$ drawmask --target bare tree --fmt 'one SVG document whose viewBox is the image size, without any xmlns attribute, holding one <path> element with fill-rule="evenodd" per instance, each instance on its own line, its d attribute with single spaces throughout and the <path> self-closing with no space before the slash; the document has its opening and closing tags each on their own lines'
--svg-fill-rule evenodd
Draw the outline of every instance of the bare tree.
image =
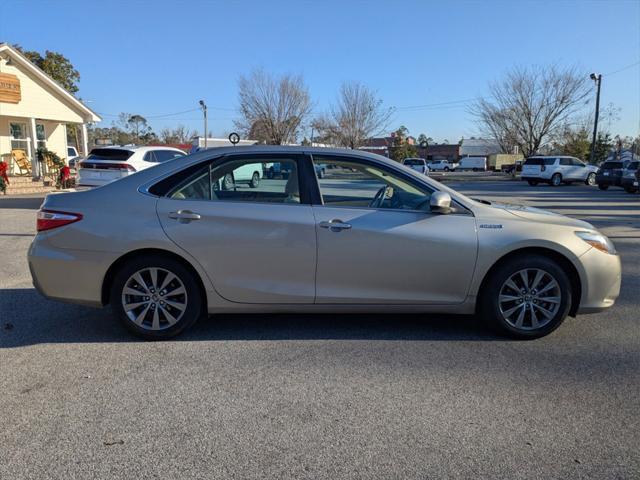
<svg viewBox="0 0 640 480">
<path fill-rule="evenodd" d="M 332 107 L 328 116 L 317 117 L 313 128 L 318 130 L 323 138 L 329 139 L 338 145 L 354 149 L 364 145 L 369 138 L 387 129 L 393 109 L 383 107 L 382 100 L 378 99 L 375 92 L 359 82 L 342 83 L 337 104 Z"/>
<path fill-rule="evenodd" d="M 278 78 L 268 74 L 263 70 L 259 69 L 253 71 L 248 77 L 241 76 L 239 80 L 239 90 L 238 95 L 240 107 L 241 119 L 235 122 L 236 126 L 251 138 L 269 144 L 282 144 L 295 142 L 301 127 L 311 110 L 311 103 L 309 93 L 301 75 L 284 75 Z"/>
<path fill-rule="evenodd" d="M 513 146 L 518 146 L 525 156 L 535 154 L 541 146 L 579 110 L 584 106 L 586 97 L 589 93 L 586 82 L 587 76 L 583 75 L 574 68 L 561 69 L 555 66 L 549 67 L 525 68 L 514 69 L 501 81 L 490 85 L 491 99 L 479 99 L 471 108 L 471 112 L 479 122 L 485 134 L 495 138 L 505 152 L 510 152 Z"/>
<path fill-rule="evenodd" d="M 193 136 L 194 136 L 194 132 L 191 132 L 188 128 L 183 125 L 179 125 L 173 129 L 165 128 L 160 131 L 160 138 L 163 143 L 170 144 L 183 144 L 188 143 Z"/>
</svg>

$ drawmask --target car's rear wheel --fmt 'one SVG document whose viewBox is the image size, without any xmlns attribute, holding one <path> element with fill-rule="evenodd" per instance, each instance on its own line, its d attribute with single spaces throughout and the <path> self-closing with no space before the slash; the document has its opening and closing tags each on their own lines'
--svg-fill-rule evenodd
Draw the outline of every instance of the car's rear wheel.
<svg viewBox="0 0 640 480">
<path fill-rule="evenodd" d="M 557 186 L 561 185 L 562 181 L 562 177 L 561 174 L 557 173 L 556 173 L 552 175 L 551 180 L 551 185 L 553 186 Z"/>
<path fill-rule="evenodd" d="M 539 182 L 536 180 L 528 180 L 528 184 L 531 186 L 537 186 Z"/>
<path fill-rule="evenodd" d="M 593 186 L 596 185 L 596 174 L 592 172 L 587 177 L 585 181 L 585 184 L 589 186 Z"/>
<path fill-rule="evenodd" d="M 180 262 L 174 259 L 157 255 L 145 255 L 126 263 L 116 274 L 112 285 L 110 301 L 115 314 L 128 329 L 137 335 L 150 340 L 167 339 L 179 334 L 194 323 L 200 317 L 203 310 L 203 299 L 197 280 L 192 272 Z"/>
<path fill-rule="evenodd" d="M 527 339 L 539 338 L 548 334 L 554 330 L 564 321 L 571 307 L 571 285 L 568 277 L 562 268 L 554 261 L 544 256 L 532 255 L 525 258 L 509 261 L 499 266 L 488 279 L 481 293 L 480 312 L 487 323 L 500 333 L 514 338 Z"/>
<path fill-rule="evenodd" d="M 450 168 L 449 170 L 449 167 L 444 167 L 444 171 L 447 172 L 449 172 Z"/>
<path fill-rule="evenodd" d="M 603 184 L 598 184 L 598 188 L 603 191 L 608 189 L 609 187 L 609 185 Z"/>
<path fill-rule="evenodd" d="M 260 180 L 260 176 L 258 172 L 254 172 L 250 183 L 250 187 L 252 188 L 256 188 L 259 186 Z"/>
</svg>

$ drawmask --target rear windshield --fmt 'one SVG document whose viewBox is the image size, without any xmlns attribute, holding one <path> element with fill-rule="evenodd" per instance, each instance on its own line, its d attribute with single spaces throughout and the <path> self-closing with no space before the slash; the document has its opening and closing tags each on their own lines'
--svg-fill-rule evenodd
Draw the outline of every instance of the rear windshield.
<svg viewBox="0 0 640 480">
<path fill-rule="evenodd" d="M 528 158 L 524 163 L 524 165 L 534 165 L 540 166 L 544 165 L 548 166 L 554 164 L 556 159 L 554 158 Z"/>
<path fill-rule="evenodd" d="M 404 162 L 405 165 L 412 166 L 423 166 L 424 164 L 424 160 L 416 159 L 406 159 Z"/>
<path fill-rule="evenodd" d="M 621 169 L 623 168 L 623 164 L 622 162 L 612 161 L 607 161 L 606 163 L 605 161 L 601 168 L 606 169 Z"/>
<path fill-rule="evenodd" d="M 131 157 L 134 152 L 129 150 L 119 149 L 100 148 L 98 149 L 93 149 L 87 158 L 87 160 L 105 160 L 124 161 Z"/>
</svg>

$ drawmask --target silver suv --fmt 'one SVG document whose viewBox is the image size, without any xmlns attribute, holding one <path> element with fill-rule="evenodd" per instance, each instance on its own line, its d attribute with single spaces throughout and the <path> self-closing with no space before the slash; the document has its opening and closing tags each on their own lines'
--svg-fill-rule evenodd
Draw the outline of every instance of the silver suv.
<svg viewBox="0 0 640 480">
<path fill-rule="evenodd" d="M 582 182 L 588 185 L 592 186 L 596 184 L 596 175 L 598 168 L 595 166 L 589 165 L 576 158 L 568 156 L 536 156 L 527 158 L 523 165 L 521 178 L 529 183 L 532 187 L 540 183 L 548 183 L 554 186 L 558 186 L 563 183 Z"/>
</svg>

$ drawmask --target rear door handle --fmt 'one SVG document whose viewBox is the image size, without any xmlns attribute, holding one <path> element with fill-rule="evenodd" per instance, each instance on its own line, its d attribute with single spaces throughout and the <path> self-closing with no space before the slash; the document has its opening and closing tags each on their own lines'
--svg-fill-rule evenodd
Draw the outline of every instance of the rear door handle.
<svg viewBox="0 0 640 480">
<path fill-rule="evenodd" d="M 188 223 L 192 221 L 201 219 L 200 215 L 189 210 L 179 210 L 176 212 L 169 212 L 169 218 L 178 220 L 181 223 Z"/>
<path fill-rule="evenodd" d="M 343 230 L 351 229 L 353 225 L 345 223 L 338 219 L 334 219 L 330 221 L 323 221 L 318 224 L 322 228 L 329 229 L 332 231 L 337 232 Z"/>
</svg>

